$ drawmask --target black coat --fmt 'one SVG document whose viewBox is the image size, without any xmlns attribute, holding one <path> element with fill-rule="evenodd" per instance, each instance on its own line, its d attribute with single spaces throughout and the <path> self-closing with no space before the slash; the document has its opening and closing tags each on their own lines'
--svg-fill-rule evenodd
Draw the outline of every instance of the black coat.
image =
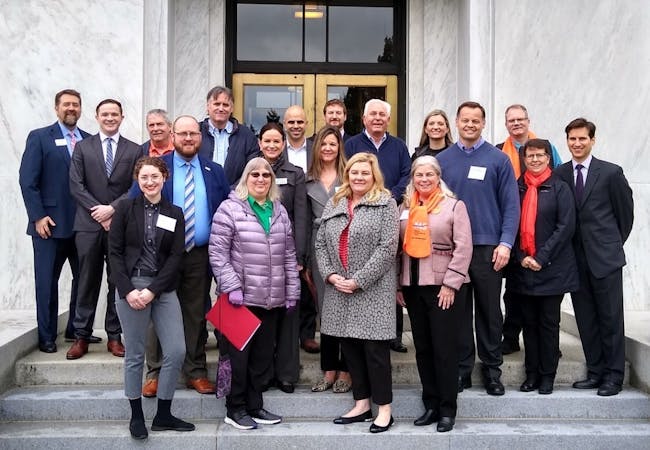
<svg viewBox="0 0 650 450">
<path fill-rule="evenodd" d="M 144 243 L 144 199 L 141 195 L 133 199 L 124 199 L 117 204 L 109 232 L 109 262 L 111 269 L 111 281 L 116 287 L 121 298 L 125 298 L 128 293 L 135 289 L 131 281 L 131 274 L 141 254 Z M 147 288 L 155 294 L 172 291 L 177 288 L 180 266 L 184 250 L 185 227 L 183 211 L 163 198 L 160 202 L 159 213 L 177 220 L 173 232 L 161 228 L 157 228 L 156 241 L 158 274 Z"/>
<path fill-rule="evenodd" d="M 513 247 L 511 259 L 506 272 L 506 288 L 515 293 L 541 296 L 562 294 L 577 290 L 579 282 L 575 256 L 571 243 L 575 228 L 576 215 L 573 197 L 568 185 L 554 174 L 538 188 L 538 204 L 535 231 L 536 254 L 534 258 L 543 268 L 537 272 L 521 267 L 521 261 L 526 256 L 520 247 L 520 237 L 519 232 Z M 520 196 L 522 202 L 527 189 L 522 176 L 518 183 Z"/>
</svg>

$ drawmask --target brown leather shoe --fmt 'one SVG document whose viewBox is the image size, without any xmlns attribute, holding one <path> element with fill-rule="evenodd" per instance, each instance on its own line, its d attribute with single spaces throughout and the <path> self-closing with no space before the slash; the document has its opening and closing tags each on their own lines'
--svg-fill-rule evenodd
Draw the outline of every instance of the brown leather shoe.
<svg viewBox="0 0 650 450">
<path fill-rule="evenodd" d="M 203 394 L 214 394 L 216 391 L 215 385 L 206 378 L 195 378 L 187 380 L 187 387 L 195 389 L 198 393 Z"/>
<path fill-rule="evenodd" d="M 318 343 L 315 339 L 306 339 L 302 341 L 301 345 L 302 349 L 308 353 L 319 353 L 320 351 L 320 347 Z"/>
<path fill-rule="evenodd" d="M 124 357 L 125 353 L 125 349 L 121 342 L 118 340 L 109 340 L 107 343 L 107 350 L 115 356 L 118 357 Z"/>
<path fill-rule="evenodd" d="M 155 397 L 157 395 L 158 379 L 147 379 L 142 389 L 142 395 L 147 398 Z"/>
<path fill-rule="evenodd" d="M 76 339 L 71 347 L 66 354 L 66 359 L 71 360 L 78 359 L 88 352 L 88 342 L 82 339 Z"/>
</svg>

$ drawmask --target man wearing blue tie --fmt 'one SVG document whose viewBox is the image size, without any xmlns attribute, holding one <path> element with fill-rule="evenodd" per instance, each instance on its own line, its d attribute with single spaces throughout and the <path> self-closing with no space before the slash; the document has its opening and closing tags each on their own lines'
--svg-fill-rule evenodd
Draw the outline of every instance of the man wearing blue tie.
<svg viewBox="0 0 650 450">
<path fill-rule="evenodd" d="M 75 314 L 79 270 L 77 253 L 75 248 L 73 226 L 76 204 L 70 193 L 68 173 L 75 144 L 90 135 L 76 126 L 81 114 L 81 95 L 76 90 L 66 89 L 55 94 L 55 110 L 58 121 L 51 125 L 31 131 L 28 136 L 19 172 L 19 180 L 28 217 L 27 234 L 31 236 L 34 250 L 34 267 L 39 348 L 42 352 L 51 353 L 58 351 L 56 345 L 58 313 L 58 282 L 64 263 L 68 261 L 73 276 L 66 338 L 75 335 L 72 324 Z"/>
</svg>

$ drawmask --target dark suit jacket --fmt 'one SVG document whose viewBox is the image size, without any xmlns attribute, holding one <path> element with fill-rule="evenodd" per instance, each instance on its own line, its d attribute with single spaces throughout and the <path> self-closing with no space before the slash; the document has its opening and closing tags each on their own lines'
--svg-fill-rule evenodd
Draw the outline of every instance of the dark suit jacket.
<svg viewBox="0 0 650 450">
<path fill-rule="evenodd" d="M 590 271 L 598 278 L 603 278 L 626 264 L 623 246 L 631 231 L 634 217 L 632 191 L 623 173 L 622 168 L 614 164 L 592 157 L 586 180 L 582 201 L 576 203 L 577 221 L 574 242 L 576 249 L 583 248 Z M 556 169 L 556 173 L 570 186 L 575 198 L 575 185 L 572 161 L 563 164 Z"/>
<path fill-rule="evenodd" d="M 128 293 L 135 289 L 131 281 L 131 274 L 141 254 L 144 243 L 144 197 L 140 195 L 134 199 L 124 199 L 118 202 L 112 221 L 109 233 L 109 263 L 111 267 L 111 281 L 116 287 L 121 298 L 125 298 Z M 156 295 L 176 289 L 178 282 L 180 266 L 184 249 L 184 235 L 185 231 L 184 216 L 182 210 L 163 198 L 160 203 L 159 214 L 171 217 L 176 220 L 174 232 L 158 227 L 156 231 L 157 264 L 158 274 L 147 288 Z"/>
<path fill-rule="evenodd" d="M 73 154 L 70 170 L 70 190 L 78 205 L 74 225 L 74 231 L 100 231 L 103 227 L 90 216 L 90 208 L 102 204 L 107 205 L 109 204 L 115 208 L 118 200 L 125 197 L 132 184 L 135 163 L 142 155 L 141 147 L 133 142 L 121 136 L 118 142 L 112 172 L 110 178 L 106 175 L 104 158 L 99 133 L 78 143 Z"/>
<path fill-rule="evenodd" d="M 39 236 L 35 229 L 35 222 L 49 215 L 57 225 L 50 228 L 54 238 L 70 238 L 73 234 L 73 226 L 76 208 L 76 201 L 71 197 L 69 182 L 69 171 L 71 159 L 66 145 L 60 146 L 55 145 L 55 139 L 64 139 L 59 124 L 56 122 L 49 126 L 31 131 L 28 136 L 19 172 L 19 181 L 28 216 L 27 234 L 35 237 Z M 84 139 L 90 136 L 87 132 L 79 129 L 81 135 Z"/>
</svg>

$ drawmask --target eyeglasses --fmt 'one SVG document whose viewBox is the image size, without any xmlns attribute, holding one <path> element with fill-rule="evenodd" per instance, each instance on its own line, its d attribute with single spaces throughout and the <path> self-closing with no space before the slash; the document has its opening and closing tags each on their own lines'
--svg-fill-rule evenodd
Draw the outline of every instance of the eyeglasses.
<svg viewBox="0 0 650 450">
<path fill-rule="evenodd" d="M 264 178 L 264 179 L 268 179 L 271 178 L 271 173 L 267 172 L 261 172 L 263 173 L 257 172 L 251 172 L 249 175 L 253 178 L 259 178 L 260 176 Z"/>
<path fill-rule="evenodd" d="M 542 160 L 549 156 L 545 153 L 540 153 L 538 154 L 528 154 L 524 157 L 528 160 L 531 161 L 536 159 L 538 160 Z"/>
<path fill-rule="evenodd" d="M 202 134 L 199 132 L 174 132 L 175 135 L 181 138 L 192 138 L 192 139 L 196 138 Z"/>
<path fill-rule="evenodd" d="M 162 179 L 162 175 L 154 174 L 155 175 L 147 176 L 139 176 L 138 178 L 139 182 L 145 183 L 149 181 L 150 180 L 153 182 L 158 182 Z"/>
</svg>

